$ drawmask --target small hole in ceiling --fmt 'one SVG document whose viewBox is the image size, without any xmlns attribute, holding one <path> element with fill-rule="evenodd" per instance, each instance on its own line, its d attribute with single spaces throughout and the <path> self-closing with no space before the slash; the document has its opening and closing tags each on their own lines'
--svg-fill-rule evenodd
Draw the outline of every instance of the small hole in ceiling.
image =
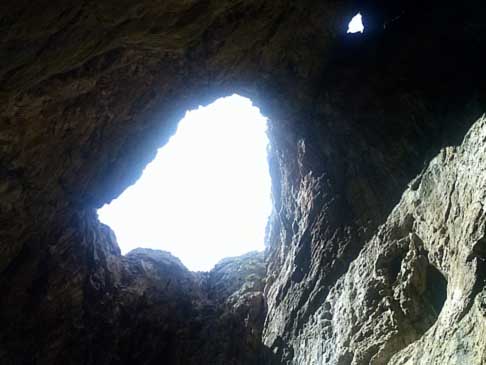
<svg viewBox="0 0 486 365">
<path fill-rule="evenodd" d="M 362 20 L 362 16 L 360 12 L 358 12 L 351 20 L 348 25 L 348 28 L 347 33 L 363 33 L 364 31 L 364 26 Z"/>
</svg>

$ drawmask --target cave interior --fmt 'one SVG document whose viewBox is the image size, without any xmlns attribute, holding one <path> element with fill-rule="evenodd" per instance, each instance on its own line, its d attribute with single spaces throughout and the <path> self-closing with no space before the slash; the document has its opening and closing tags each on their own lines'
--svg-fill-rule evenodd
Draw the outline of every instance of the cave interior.
<svg viewBox="0 0 486 365">
<path fill-rule="evenodd" d="M 484 64 L 486 37 L 485 5 L 483 1 L 351 0 L 314 1 L 264 0 L 142 0 L 138 1 L 3 0 L 0 9 L 0 364 L 301 364 L 486 364 L 486 215 L 483 207 L 486 196 L 486 75 Z M 265 251 L 224 259 L 208 272 L 192 272 L 168 252 L 138 248 L 122 256 L 112 230 L 98 221 L 96 210 L 117 197 L 139 178 L 144 168 L 175 131 L 185 112 L 235 93 L 248 98 L 267 116 L 273 207 L 267 230 Z M 348 23 L 359 11 L 365 32 L 347 33 Z"/>
</svg>

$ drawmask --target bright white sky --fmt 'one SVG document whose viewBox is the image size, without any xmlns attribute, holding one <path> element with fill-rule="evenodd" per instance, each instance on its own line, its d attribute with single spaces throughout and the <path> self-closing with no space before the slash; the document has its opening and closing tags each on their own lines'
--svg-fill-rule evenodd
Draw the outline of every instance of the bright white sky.
<svg viewBox="0 0 486 365">
<path fill-rule="evenodd" d="M 364 26 L 362 22 L 362 15 L 358 12 L 352 19 L 349 24 L 347 33 L 355 33 L 359 32 L 363 33 L 364 30 Z"/>
<path fill-rule="evenodd" d="M 157 156 L 145 169 L 141 178 L 114 201 L 98 210 L 100 221 L 110 226 L 114 231 L 123 254 L 138 247 L 166 250 L 178 257 L 191 270 L 209 270 L 222 258 L 239 255 L 254 250 L 263 250 L 265 228 L 271 209 L 270 180 L 267 157 L 267 122 L 250 100 L 237 95 L 216 100 L 213 104 L 188 112 L 179 124 L 177 132 L 163 148 L 159 149 Z"/>
</svg>

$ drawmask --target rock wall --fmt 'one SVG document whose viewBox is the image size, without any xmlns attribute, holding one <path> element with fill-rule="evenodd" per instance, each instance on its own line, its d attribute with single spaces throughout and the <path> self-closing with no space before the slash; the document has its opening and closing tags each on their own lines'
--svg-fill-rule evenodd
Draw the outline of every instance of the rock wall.
<svg viewBox="0 0 486 365">
<path fill-rule="evenodd" d="M 486 179 L 486 119 L 482 118 L 475 123 L 459 147 L 449 147 L 442 150 L 409 186 L 385 222 L 350 265 L 346 273 L 336 281 L 325 298 L 315 304 L 315 309 L 305 321 L 297 335 L 291 342 L 295 363 L 308 364 L 442 364 L 483 364 L 486 360 L 486 323 L 485 250 L 486 218 L 483 207 Z M 266 339 L 272 339 L 273 323 L 269 322 L 266 329 Z"/>
<path fill-rule="evenodd" d="M 483 64 L 486 33 L 483 2 L 339 0 L 331 1 L 238 0 L 136 1 L 52 1 L 4 0 L 0 5 L 0 321 L 0 362 L 7 364 L 157 364 L 279 364 L 484 363 L 484 260 L 482 195 L 484 191 L 483 150 L 486 75 Z M 164 253 L 142 250 L 123 257 L 110 230 L 97 221 L 95 210 L 131 185 L 173 132 L 184 111 L 234 92 L 250 97 L 270 119 L 270 160 L 275 208 L 269 226 L 265 264 L 255 254 L 223 262 L 209 274 L 189 273 L 176 259 Z M 347 23 L 359 9 L 367 26 L 363 35 L 346 35 Z M 462 143 L 467 131 L 479 119 Z"/>
<path fill-rule="evenodd" d="M 179 260 L 166 252 L 146 249 L 135 249 L 122 258 L 110 229 L 93 220 L 90 234 L 100 235 L 93 240 L 82 242 L 84 258 L 72 257 L 67 246 L 79 242 L 76 237 L 67 233 L 54 247 L 50 247 L 51 254 L 40 258 L 22 257 L 2 274 L 2 292 L 0 319 L 5 325 L 0 332 L 0 359 L 2 364 L 148 364 L 159 363 L 182 364 L 219 364 L 262 363 L 263 350 L 260 339 L 266 310 L 263 293 L 265 267 L 262 253 L 250 253 L 241 257 L 226 259 L 208 273 L 188 271 Z M 17 274 L 15 265 L 21 265 L 25 275 Z M 74 247 L 76 254 L 80 253 L 79 247 Z M 74 270 L 83 266 L 82 273 Z"/>
</svg>

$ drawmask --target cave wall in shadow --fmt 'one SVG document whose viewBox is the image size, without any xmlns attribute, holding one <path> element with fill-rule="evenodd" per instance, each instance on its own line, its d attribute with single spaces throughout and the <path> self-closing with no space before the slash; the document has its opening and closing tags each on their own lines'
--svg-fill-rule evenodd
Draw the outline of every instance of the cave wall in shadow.
<svg viewBox="0 0 486 365">
<path fill-rule="evenodd" d="M 177 364 L 201 363 L 202 359 L 214 363 L 311 363 L 318 360 L 316 353 L 304 354 L 299 349 L 315 315 L 340 291 L 335 287 L 354 271 L 350 266 L 380 231 L 409 183 L 445 145 L 458 145 L 469 128 L 484 112 L 485 76 L 482 65 L 486 30 L 479 0 L 461 3 L 432 1 L 425 5 L 418 2 L 340 1 L 183 1 L 95 2 L 6 0 L 0 6 L 0 81 L 0 289 L 0 317 L 6 325 L 0 332 L 0 359 L 6 363 L 154 363 L 161 361 Z M 123 259 L 109 229 L 97 223 L 95 209 L 114 198 L 137 179 L 146 163 L 168 139 L 186 110 L 235 92 L 251 98 L 271 120 L 269 133 L 272 145 L 270 158 L 275 208 L 270 225 L 266 258 L 266 318 L 260 313 L 263 287 L 256 288 L 242 306 L 213 298 L 208 306 L 219 314 L 203 315 L 208 293 L 206 283 L 182 270 L 160 274 L 163 279 L 174 274 L 176 289 L 167 293 L 150 269 L 137 269 L 146 258 Z M 329 363 L 367 363 L 379 352 L 379 345 L 371 343 L 358 349 L 348 344 Z M 417 317 L 422 323 L 387 347 L 382 362 L 421 337 L 431 320 Z M 423 277 L 429 261 L 448 277 L 447 267 L 429 258 L 427 243 L 409 249 L 422 259 L 406 261 Z M 364 35 L 346 35 L 346 23 L 358 9 L 363 13 L 367 30 Z M 141 333 L 145 333 L 142 353 L 132 349 Z M 213 324 L 222 312 L 232 326 Z M 328 341 L 324 329 L 315 341 L 317 347 Z M 376 335 L 386 343 L 387 332 Z M 195 346 L 207 349 L 195 355 Z M 187 347 L 187 353 L 173 350 Z"/>
</svg>

